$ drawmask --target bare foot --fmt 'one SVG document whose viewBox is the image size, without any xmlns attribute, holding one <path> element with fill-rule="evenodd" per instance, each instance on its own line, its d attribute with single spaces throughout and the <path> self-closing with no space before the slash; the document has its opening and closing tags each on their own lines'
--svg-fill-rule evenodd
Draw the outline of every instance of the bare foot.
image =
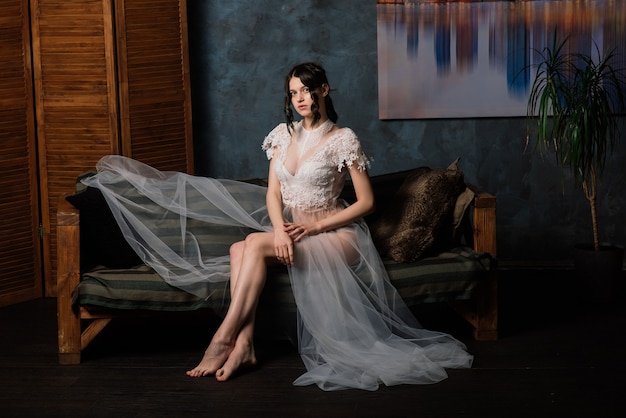
<svg viewBox="0 0 626 418">
<path fill-rule="evenodd" d="M 220 369 L 216 371 L 216 379 L 219 381 L 226 381 L 237 371 L 246 368 L 255 366 L 257 362 L 253 345 L 250 342 L 239 339 L 236 344 L 225 363 Z"/>
<path fill-rule="evenodd" d="M 233 351 L 234 347 L 232 344 L 222 343 L 215 341 L 211 341 L 211 342 L 206 350 L 200 363 L 193 369 L 186 372 L 187 375 L 191 377 L 201 377 L 214 374 L 224 365 L 230 353 Z"/>
</svg>

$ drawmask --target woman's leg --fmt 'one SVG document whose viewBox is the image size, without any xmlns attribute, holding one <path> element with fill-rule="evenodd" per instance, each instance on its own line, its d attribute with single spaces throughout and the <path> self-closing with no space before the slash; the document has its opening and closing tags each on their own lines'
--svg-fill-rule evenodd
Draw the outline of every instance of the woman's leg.
<svg viewBox="0 0 626 418">
<path fill-rule="evenodd" d="M 236 287 L 237 287 L 239 275 L 246 245 L 245 246 L 245 241 L 240 241 L 232 245 L 230 250 L 231 268 L 231 276 L 230 285 L 231 301 L 234 296 Z M 256 316 L 256 305 L 251 313 L 251 317 L 243 326 L 239 334 L 238 339 L 243 339 L 251 343 L 253 340 L 254 329 Z"/>
<path fill-rule="evenodd" d="M 257 302 L 250 315 L 250 318 L 245 322 L 238 335 L 233 350 L 224 364 L 216 373 L 217 380 L 224 381 L 228 379 L 234 372 L 242 367 L 253 366 L 257 363 L 254 347 L 254 334 Z M 238 282 L 239 274 L 246 246 L 245 241 L 241 241 L 232 245 L 230 250 L 231 262 L 231 278 L 230 283 L 231 301 L 234 297 Z"/>
<path fill-rule="evenodd" d="M 256 363 L 253 346 L 253 338 L 255 314 L 258 299 L 265 283 L 267 266 L 267 260 L 275 258 L 273 233 L 253 233 L 247 237 L 245 241 L 234 246 L 231 254 L 236 257 L 230 260 L 234 268 L 231 272 L 231 303 L 224 319 L 209 345 L 201 362 L 193 369 L 186 373 L 194 377 L 216 374 L 217 380 L 227 380 L 240 366 Z"/>
</svg>

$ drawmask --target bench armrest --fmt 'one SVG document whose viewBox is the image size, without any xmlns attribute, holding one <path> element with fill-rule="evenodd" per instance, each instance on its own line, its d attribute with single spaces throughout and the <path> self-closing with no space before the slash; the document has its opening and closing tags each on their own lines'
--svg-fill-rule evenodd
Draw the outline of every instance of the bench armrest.
<svg viewBox="0 0 626 418">
<path fill-rule="evenodd" d="M 59 360 L 60 364 L 77 364 L 80 360 L 81 337 L 80 318 L 72 309 L 72 293 L 79 283 L 80 279 L 80 234 L 79 211 L 66 200 L 64 196 L 60 196 L 57 205 L 57 311 L 58 326 Z"/>
<path fill-rule="evenodd" d="M 496 210 L 496 197 L 493 195 L 473 185 L 468 185 L 475 194 L 473 201 L 473 216 L 472 220 L 473 240 L 473 247 L 476 251 L 488 253 L 493 257 L 497 257 Z"/>
</svg>

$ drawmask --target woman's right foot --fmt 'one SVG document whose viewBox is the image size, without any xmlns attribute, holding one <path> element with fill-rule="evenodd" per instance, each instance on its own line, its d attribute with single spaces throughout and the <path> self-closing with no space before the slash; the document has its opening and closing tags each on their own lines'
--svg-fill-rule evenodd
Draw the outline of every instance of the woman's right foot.
<svg viewBox="0 0 626 418">
<path fill-rule="evenodd" d="M 238 371 L 256 366 L 257 362 L 253 345 L 250 341 L 244 341 L 240 338 L 237 342 L 234 348 L 221 368 L 216 371 L 216 379 L 219 381 L 226 381 Z"/>
</svg>

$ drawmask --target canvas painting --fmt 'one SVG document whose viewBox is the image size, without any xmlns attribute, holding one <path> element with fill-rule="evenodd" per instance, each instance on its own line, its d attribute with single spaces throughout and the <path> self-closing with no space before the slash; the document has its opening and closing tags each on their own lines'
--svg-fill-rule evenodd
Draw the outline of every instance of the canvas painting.
<svg viewBox="0 0 626 418">
<path fill-rule="evenodd" d="M 597 44 L 601 51 L 613 48 L 617 49 L 617 67 L 626 68 L 626 1 L 602 0 L 559 0 L 487 1 L 377 0 L 377 15 L 379 102 L 379 119 L 423 119 L 446 118 L 509 117 L 525 116 L 530 86 L 532 85 L 538 51 L 551 44 L 555 30 L 559 40 L 568 37 L 568 48 L 591 54 Z"/>
</svg>

